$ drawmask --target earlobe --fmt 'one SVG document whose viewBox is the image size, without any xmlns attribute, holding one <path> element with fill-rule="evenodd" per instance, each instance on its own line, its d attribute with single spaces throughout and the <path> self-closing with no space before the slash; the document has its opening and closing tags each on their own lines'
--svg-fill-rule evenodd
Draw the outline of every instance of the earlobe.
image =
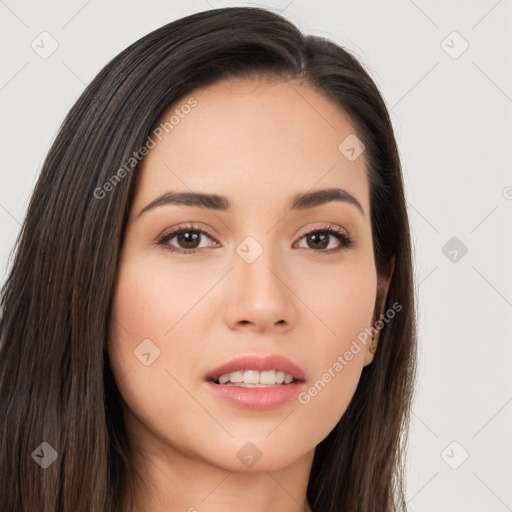
<svg viewBox="0 0 512 512">
<path fill-rule="evenodd" d="M 393 255 L 389 260 L 384 272 L 378 276 L 377 291 L 375 306 L 372 321 L 372 328 L 375 329 L 375 325 L 384 313 L 384 308 L 395 266 L 395 256 Z M 372 362 L 377 349 L 378 342 L 380 331 L 380 329 L 372 334 L 370 343 L 367 346 L 364 359 L 364 366 L 366 366 Z"/>
<path fill-rule="evenodd" d="M 378 333 L 376 335 L 372 335 L 371 337 L 371 341 L 370 342 L 366 348 L 364 356 L 364 362 L 363 366 L 366 366 L 370 364 L 373 360 L 377 347 Z"/>
</svg>

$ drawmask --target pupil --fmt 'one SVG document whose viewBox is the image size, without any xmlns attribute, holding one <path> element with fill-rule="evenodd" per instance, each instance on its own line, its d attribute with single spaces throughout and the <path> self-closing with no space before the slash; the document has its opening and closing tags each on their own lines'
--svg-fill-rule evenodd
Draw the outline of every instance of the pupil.
<svg viewBox="0 0 512 512">
<path fill-rule="evenodd" d="M 313 234 L 309 236 L 312 238 L 316 237 L 319 238 L 320 238 L 322 243 L 321 244 L 322 248 L 325 248 L 328 244 L 325 243 L 327 240 L 328 235 L 326 234 L 319 234 L 321 235 L 315 234 Z M 315 244 L 317 248 L 319 245 L 319 244 Z"/>
<path fill-rule="evenodd" d="M 179 242 L 183 240 L 188 244 L 193 244 L 193 243 L 198 241 L 199 237 L 197 233 L 195 234 L 190 235 L 190 232 L 185 232 L 178 235 L 178 240 Z"/>
</svg>

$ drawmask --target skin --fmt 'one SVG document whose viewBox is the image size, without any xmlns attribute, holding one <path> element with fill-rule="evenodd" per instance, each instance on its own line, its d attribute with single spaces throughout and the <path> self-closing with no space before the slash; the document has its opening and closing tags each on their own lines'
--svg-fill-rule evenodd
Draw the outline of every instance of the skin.
<svg viewBox="0 0 512 512">
<path fill-rule="evenodd" d="M 363 154 L 352 162 L 337 149 L 342 139 L 356 131 L 342 110 L 309 86 L 293 83 L 246 80 L 221 82 L 194 92 L 198 105 L 152 148 L 141 164 L 121 255 L 108 348 L 113 371 L 123 400 L 129 440 L 145 485 L 138 488 L 138 510 L 152 511 L 257 512 L 310 510 L 305 494 L 315 448 L 338 423 L 355 392 L 363 367 L 373 362 L 369 343 L 306 405 L 294 400 L 272 410 L 246 410 L 224 403 L 203 386 L 207 371 L 241 354 L 262 355 L 274 353 L 286 356 L 305 370 L 308 388 L 324 374 L 365 328 L 370 327 L 382 311 L 394 264 L 385 276 L 377 276 L 373 254 L 368 181 Z M 150 202 L 168 190 L 224 194 L 233 205 L 231 212 L 167 204 L 137 215 Z M 363 207 L 364 216 L 353 204 L 334 201 L 304 211 L 288 211 L 293 194 L 338 186 L 353 195 Z M 354 240 L 352 247 L 329 253 L 343 244 L 330 234 L 328 245 L 317 247 L 301 230 L 321 230 L 327 222 L 344 229 Z M 175 237 L 158 246 L 159 235 L 191 222 L 214 235 L 201 234 L 194 247 Z M 253 263 L 247 263 L 235 250 L 247 236 L 252 236 L 264 251 Z M 143 365 L 133 352 L 148 337 L 161 352 L 149 366 Z M 263 457 L 249 469 L 239 460 L 236 453 L 249 442 L 257 446 Z M 199 253 L 179 254 L 168 250 L 199 247 Z"/>
</svg>

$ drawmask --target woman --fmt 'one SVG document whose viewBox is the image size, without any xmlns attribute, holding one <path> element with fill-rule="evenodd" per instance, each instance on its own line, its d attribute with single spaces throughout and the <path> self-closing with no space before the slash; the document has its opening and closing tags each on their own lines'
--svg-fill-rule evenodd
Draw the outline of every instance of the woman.
<svg viewBox="0 0 512 512">
<path fill-rule="evenodd" d="M 398 151 L 387 109 L 372 79 L 348 52 L 326 39 L 303 35 L 289 21 L 265 9 L 234 7 L 201 12 L 167 24 L 131 45 L 105 66 L 71 109 L 44 163 L 17 244 L 16 258 L 2 293 L 0 400 L 1 421 L 1 510 L 90 511 L 232 510 L 405 511 L 403 459 L 416 365 L 415 316 L 409 230 Z"/>
</svg>

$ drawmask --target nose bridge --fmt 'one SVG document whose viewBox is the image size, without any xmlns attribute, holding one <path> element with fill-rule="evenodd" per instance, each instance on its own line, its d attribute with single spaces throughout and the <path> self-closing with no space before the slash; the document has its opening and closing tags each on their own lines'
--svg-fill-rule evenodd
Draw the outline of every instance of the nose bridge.
<svg viewBox="0 0 512 512">
<path fill-rule="evenodd" d="M 291 322 L 291 310 L 293 306 L 292 294 L 287 286 L 288 280 L 282 256 L 272 242 L 273 238 L 272 233 L 265 233 L 257 237 L 250 235 L 241 241 L 235 249 L 236 253 L 235 266 L 233 274 L 235 281 L 235 289 L 230 299 L 236 303 L 237 321 L 248 321 L 259 324 L 263 327 L 282 321 Z"/>
<path fill-rule="evenodd" d="M 248 291 L 260 291 L 265 293 L 274 288 L 279 288 L 283 286 L 282 282 L 277 278 L 275 274 L 281 272 L 283 265 L 279 264 L 279 259 L 282 259 L 272 241 L 272 234 L 267 233 L 257 236 L 249 235 L 236 247 L 236 251 L 238 258 L 236 265 L 243 283 L 247 285 Z"/>
</svg>

